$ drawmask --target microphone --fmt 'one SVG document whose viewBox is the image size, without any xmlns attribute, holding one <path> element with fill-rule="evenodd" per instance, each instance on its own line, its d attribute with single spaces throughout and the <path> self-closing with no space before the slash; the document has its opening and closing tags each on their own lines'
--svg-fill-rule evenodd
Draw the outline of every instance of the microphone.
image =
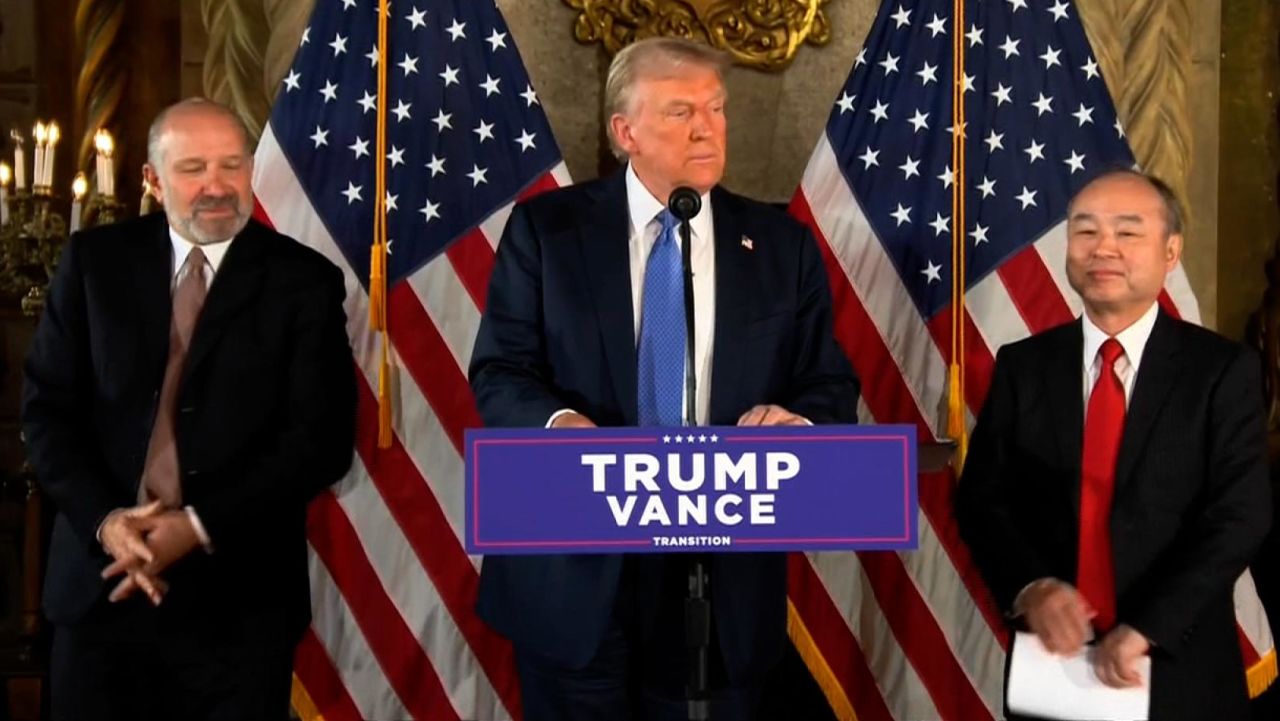
<svg viewBox="0 0 1280 721">
<path fill-rule="evenodd" d="M 700 212 L 701 206 L 701 198 L 698 192 L 686 186 L 681 186 L 674 189 L 669 197 L 668 208 L 674 217 L 685 224 Z"/>
<path fill-rule="evenodd" d="M 683 270 L 686 329 L 685 417 L 687 425 L 697 425 L 696 406 L 697 380 L 696 382 L 695 343 L 693 277 L 691 262 L 691 232 L 689 220 L 699 213 L 702 202 L 699 193 L 695 190 L 686 186 L 681 186 L 674 189 L 670 194 L 667 206 L 672 215 L 679 221 Z"/>
</svg>

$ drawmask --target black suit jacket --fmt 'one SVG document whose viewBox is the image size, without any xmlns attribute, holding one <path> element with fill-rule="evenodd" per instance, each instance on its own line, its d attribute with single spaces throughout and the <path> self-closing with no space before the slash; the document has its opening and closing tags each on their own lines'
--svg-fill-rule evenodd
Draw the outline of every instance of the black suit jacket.
<svg viewBox="0 0 1280 721">
<path fill-rule="evenodd" d="M 307 502 L 349 468 L 353 448 L 355 389 L 343 307 L 344 287 L 341 272 L 319 254 L 253 221 L 233 241 L 212 283 L 192 340 L 178 393 L 175 427 L 184 503 L 195 508 L 215 548 L 211 555 L 199 549 L 165 572 L 172 588 L 157 612 L 177 629 L 197 623 L 212 639 L 294 642 L 310 618 L 305 532 Z M 29 455 L 41 485 L 57 509 L 44 594 L 45 613 L 57 624 L 94 624 L 116 613 L 104 601 L 110 586 L 98 577 L 108 560 L 94 535 L 111 509 L 134 506 L 168 353 L 171 306 L 171 243 L 164 214 L 154 215 L 73 235 L 66 246 L 25 366 L 23 425 Z"/>
<path fill-rule="evenodd" d="M 1129 405 L 1117 467 L 1110 525 L 1119 623 L 1129 624 L 1154 642 L 1151 718 L 1166 720 L 1247 718 L 1243 663 L 1236 633 L 1232 588 L 1269 528 L 1271 509 L 1265 453 L 1265 427 L 1258 359 L 1252 351 L 1200 327 L 1160 314 L 1142 356 Z M 1007 611 L 1022 588 L 1036 578 L 1055 577 L 1075 584 L 1083 427 L 1083 330 L 1079 320 L 1000 349 L 989 394 L 974 432 L 956 503 L 960 530 L 998 603 Z"/>
<path fill-rule="evenodd" d="M 629 221 L 624 173 L 551 192 L 516 207 L 503 234 L 469 373 L 482 417 L 488 426 L 543 426 L 557 409 L 572 408 L 604 427 L 637 424 L 637 362 L 628 247 Z M 819 423 L 855 421 L 857 382 L 833 335 L 831 299 L 818 247 L 806 229 L 776 209 L 717 188 L 710 195 L 715 231 L 716 296 L 710 405 L 711 424 L 730 425 L 755 404 L 776 403 Z M 484 619 L 518 645 L 570 666 L 586 665 L 599 645 L 614 605 L 622 563 L 620 556 L 485 557 L 478 609 Z M 720 644 L 731 678 L 757 674 L 774 661 L 785 639 L 785 557 L 780 554 L 725 554 L 713 557 L 710 572 Z M 742 245 L 743 236 L 752 238 L 752 249 Z"/>
</svg>

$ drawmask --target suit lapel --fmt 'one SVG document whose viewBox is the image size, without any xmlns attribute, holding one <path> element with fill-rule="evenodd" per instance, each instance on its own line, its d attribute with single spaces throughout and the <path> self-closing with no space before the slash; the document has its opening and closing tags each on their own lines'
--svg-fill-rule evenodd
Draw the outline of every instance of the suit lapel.
<svg viewBox="0 0 1280 721">
<path fill-rule="evenodd" d="M 262 259 L 266 244 L 252 221 L 231 245 L 214 278 L 197 322 L 183 371 L 183 381 L 190 378 L 217 343 L 228 322 L 244 306 L 258 295 L 265 271 Z"/>
<path fill-rule="evenodd" d="M 1055 418 L 1056 436 L 1061 457 L 1061 468 L 1065 469 L 1070 485 L 1071 506 L 1078 522 L 1084 418 L 1083 373 L 1083 331 L 1081 321 L 1077 319 L 1062 332 L 1050 350 L 1051 355 L 1044 360 L 1049 371 L 1042 375 L 1046 395 Z"/>
<path fill-rule="evenodd" d="M 169 236 L 168 226 L 162 214 L 156 214 L 159 220 L 153 233 L 148 233 L 145 241 L 137 246 L 136 269 L 134 289 L 141 334 L 142 358 L 151 363 L 150 367 L 159 375 L 163 375 L 169 352 L 172 303 L 171 286 L 173 272 L 172 263 L 172 242 Z"/>
<path fill-rule="evenodd" d="M 586 223 L 580 227 L 580 247 L 584 259 L 583 270 L 586 275 L 602 336 L 606 358 L 620 409 L 628 425 L 637 421 L 637 358 L 630 269 L 629 241 L 630 227 L 624 173 L 619 172 L 601 184 Z"/>
<path fill-rule="evenodd" d="M 1180 372 L 1176 359 L 1178 349 L 1176 324 L 1160 311 L 1142 356 L 1125 419 L 1125 425 L 1117 462 L 1114 493 L 1118 495 L 1132 475 L 1156 421 L 1163 409 Z"/>
<path fill-rule="evenodd" d="M 736 422 L 734 403 L 738 380 L 745 363 L 742 353 L 743 337 L 747 322 L 748 304 L 744 295 L 750 293 L 753 287 L 749 253 L 740 244 L 742 233 L 732 196 L 717 186 L 711 192 L 714 232 L 714 261 L 716 270 L 714 331 L 709 418 L 710 423 L 722 422 L 731 424 Z"/>
</svg>

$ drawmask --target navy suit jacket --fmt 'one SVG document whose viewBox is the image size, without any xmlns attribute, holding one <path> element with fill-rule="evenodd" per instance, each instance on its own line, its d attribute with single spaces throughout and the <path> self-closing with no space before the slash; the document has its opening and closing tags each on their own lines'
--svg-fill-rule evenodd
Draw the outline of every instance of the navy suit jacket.
<svg viewBox="0 0 1280 721">
<path fill-rule="evenodd" d="M 320 254 L 252 220 L 231 245 L 211 285 L 188 352 L 176 402 L 175 429 L 184 501 L 195 509 L 216 548 L 211 555 L 197 549 L 164 572 L 172 587 L 159 608 L 146 610 L 171 631 L 198 634 L 210 644 L 296 643 L 310 619 L 305 530 L 307 501 L 342 476 L 351 463 L 355 420 L 355 388 L 343 309 L 344 285 L 340 271 Z M 171 242 L 164 214 L 158 214 L 76 233 L 66 245 L 25 365 L 23 425 L 29 456 L 43 490 L 56 508 L 43 601 L 47 616 L 57 624 L 104 628 L 129 639 L 129 608 L 147 606 L 139 599 L 117 607 L 105 599 L 116 580 L 104 582 L 98 574 L 109 561 L 94 534 L 111 509 L 134 506 L 169 350 L 172 270 Z"/>
<path fill-rule="evenodd" d="M 505 230 L 490 283 L 488 301 L 471 361 L 470 378 L 483 420 L 489 426 L 541 427 L 557 409 L 574 409 L 601 426 L 629 426 L 637 424 L 637 364 L 629 253 L 629 220 L 624 173 L 555 191 L 516 206 Z M 716 188 L 710 194 L 715 233 L 716 295 L 709 419 L 713 425 L 734 425 L 741 414 L 756 404 L 776 403 L 817 423 L 855 422 L 858 385 L 833 335 L 831 298 L 818 246 L 806 229 L 779 210 Z M 587 664 L 599 646 L 615 602 L 622 562 L 619 555 L 485 557 L 478 608 L 482 618 L 520 647 L 574 668 Z M 711 557 L 710 574 L 721 648 L 731 679 L 763 672 L 781 652 L 785 638 L 785 556 L 778 554 L 724 554 Z"/>
<path fill-rule="evenodd" d="M 1129 404 L 1117 465 L 1110 527 L 1119 623 L 1130 625 L 1154 642 L 1151 719 L 1248 719 L 1242 657 L 1236 635 L 1232 588 L 1268 531 L 1271 507 L 1266 460 L 1266 434 L 1259 360 L 1253 351 L 1207 330 L 1160 313 L 1144 351 Z M 1038 578 L 1053 577 L 1075 584 L 1084 414 L 1081 324 L 1078 320 L 1000 349 L 988 397 L 975 429 L 957 497 L 958 526 L 998 604 L 1008 611 L 1022 588 Z"/>
</svg>

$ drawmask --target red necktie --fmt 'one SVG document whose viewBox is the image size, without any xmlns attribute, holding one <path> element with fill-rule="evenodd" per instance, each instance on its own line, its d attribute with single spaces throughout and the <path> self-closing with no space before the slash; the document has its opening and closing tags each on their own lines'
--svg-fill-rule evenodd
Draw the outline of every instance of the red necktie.
<svg viewBox="0 0 1280 721">
<path fill-rule="evenodd" d="M 190 250 L 186 262 L 189 271 L 178 284 L 173 294 L 169 354 L 158 402 L 155 419 L 144 466 L 140 495 L 140 502 L 160 499 L 166 508 L 178 508 L 181 504 L 181 488 L 174 430 L 174 413 L 177 400 L 179 382 L 195 326 L 206 295 L 205 256 L 198 246 Z"/>
<path fill-rule="evenodd" d="M 1079 590 L 1098 613 L 1092 624 L 1101 632 L 1109 630 L 1116 622 L 1116 606 L 1113 565 L 1109 523 L 1114 487 L 1116 462 L 1123 433 L 1126 411 L 1124 388 L 1114 369 L 1116 360 L 1125 353 L 1118 340 L 1109 337 L 1100 348 L 1101 368 L 1089 398 L 1085 420 L 1083 442 L 1077 584 Z"/>
</svg>

